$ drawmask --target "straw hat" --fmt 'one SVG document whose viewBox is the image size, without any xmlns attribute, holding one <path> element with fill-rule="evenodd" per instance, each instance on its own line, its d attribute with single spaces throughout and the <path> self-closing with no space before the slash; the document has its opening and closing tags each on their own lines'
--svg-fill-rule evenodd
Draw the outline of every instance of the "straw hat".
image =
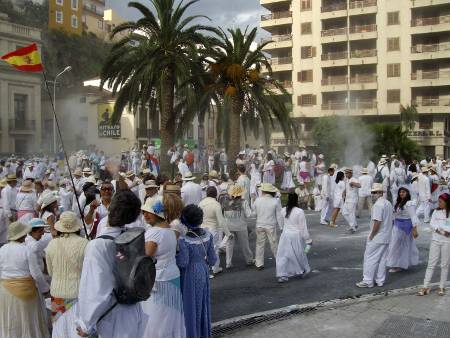
<svg viewBox="0 0 450 338">
<path fill-rule="evenodd" d="M 238 185 L 233 185 L 229 188 L 228 193 L 231 197 L 237 197 L 242 196 L 244 195 L 246 190 L 242 186 Z"/>
<path fill-rule="evenodd" d="M 260 189 L 261 191 L 271 193 L 275 193 L 279 190 L 270 183 L 262 183 Z"/>
<path fill-rule="evenodd" d="M 17 181 L 17 178 L 15 174 L 9 174 L 8 176 L 7 174 L 6 181 L 7 182 L 12 182 Z"/>
<path fill-rule="evenodd" d="M 147 199 L 146 203 L 141 207 L 141 210 L 151 213 L 159 217 L 159 218 L 166 219 L 164 212 L 164 206 L 161 200 L 159 199 Z"/>
<path fill-rule="evenodd" d="M 383 184 L 379 183 L 374 183 L 372 186 L 371 192 L 373 193 L 380 192 L 384 192 L 384 189 Z"/>
<path fill-rule="evenodd" d="M 89 176 L 85 181 L 85 183 L 91 183 L 95 185 L 97 183 L 95 177 L 93 176 Z"/>
<path fill-rule="evenodd" d="M 164 191 L 162 192 L 167 193 L 180 193 L 181 191 L 180 187 L 178 185 L 174 184 L 167 184 L 166 186 L 165 184 Z"/>
<path fill-rule="evenodd" d="M 345 168 L 345 171 L 343 172 L 348 173 L 353 173 L 353 169 L 351 168 Z"/>
<path fill-rule="evenodd" d="M 437 170 L 435 166 L 431 166 L 430 165 L 429 170 L 435 172 L 433 173 L 437 173 Z"/>
<path fill-rule="evenodd" d="M 184 181 L 190 181 L 195 180 L 195 176 L 192 176 L 194 175 L 190 172 L 187 172 L 183 178 L 181 179 Z"/>
<path fill-rule="evenodd" d="M 142 173 L 145 174 L 150 174 L 151 172 L 149 168 L 144 168 L 146 169 L 143 169 Z"/>
<path fill-rule="evenodd" d="M 42 198 L 42 203 L 41 208 L 43 209 L 48 206 L 57 201 L 57 200 L 54 194 L 52 193 L 46 193 Z"/>
<path fill-rule="evenodd" d="M 31 192 L 33 189 L 33 182 L 29 180 L 24 180 L 22 183 L 20 190 L 24 192 Z"/>
<path fill-rule="evenodd" d="M 25 236 L 30 232 L 31 228 L 31 227 L 20 222 L 12 222 L 8 227 L 8 231 L 7 238 L 8 236 L 8 241 L 14 241 L 21 238 Z"/>
<path fill-rule="evenodd" d="M 289 152 L 284 152 L 284 156 L 288 158 L 292 155 L 289 154 Z"/>
<path fill-rule="evenodd" d="M 215 170 L 213 170 L 209 172 L 209 177 L 212 178 L 218 178 L 218 172 Z"/>
<path fill-rule="evenodd" d="M 2 188 L 6 187 L 7 184 L 6 179 L 2 179 L 1 181 L 0 179 L 0 188 Z"/>
<path fill-rule="evenodd" d="M 417 173 L 413 173 L 412 176 L 411 181 L 413 181 L 418 178 L 418 174 Z"/>
<path fill-rule="evenodd" d="M 80 169 L 77 169 L 75 170 L 73 175 L 79 177 L 83 176 L 82 175 L 82 173 Z"/>
<path fill-rule="evenodd" d="M 422 167 L 421 170 L 422 173 L 427 173 L 430 169 L 427 167 Z"/>
<path fill-rule="evenodd" d="M 87 167 L 82 170 L 83 174 L 91 174 L 92 173 L 90 168 Z"/>
<path fill-rule="evenodd" d="M 361 172 L 363 174 L 368 174 L 369 173 L 367 168 L 363 168 Z"/>
<path fill-rule="evenodd" d="M 147 180 L 146 182 L 145 180 L 144 187 L 145 189 L 152 188 L 159 188 L 159 187 L 154 180 Z"/>
<path fill-rule="evenodd" d="M 64 233 L 71 233 L 79 231 L 81 229 L 81 225 L 79 220 L 77 216 L 74 212 L 70 211 L 65 211 L 60 215 L 60 219 L 55 224 L 54 228 L 58 231 Z"/>
<path fill-rule="evenodd" d="M 135 174 L 133 171 L 128 171 L 126 174 L 126 178 L 130 178 L 136 175 Z"/>
<path fill-rule="evenodd" d="M 28 224 L 31 228 L 32 229 L 48 227 L 48 223 L 47 225 L 42 219 L 38 218 L 34 218 L 30 220 Z"/>
</svg>

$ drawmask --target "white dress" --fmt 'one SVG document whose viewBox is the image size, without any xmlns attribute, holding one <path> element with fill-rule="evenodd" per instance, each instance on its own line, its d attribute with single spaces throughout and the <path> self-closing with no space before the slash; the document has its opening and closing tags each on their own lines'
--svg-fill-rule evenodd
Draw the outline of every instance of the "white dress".
<svg viewBox="0 0 450 338">
<path fill-rule="evenodd" d="M 335 185 L 334 192 L 333 204 L 334 208 L 337 208 L 342 209 L 342 208 L 344 204 L 343 194 L 346 188 L 344 180 L 341 180 L 340 182 Z"/>
<path fill-rule="evenodd" d="M 273 184 L 275 183 L 275 179 L 274 166 L 275 165 L 273 160 L 267 161 L 269 162 L 264 163 L 263 170 L 263 183 L 269 183 Z"/>
<path fill-rule="evenodd" d="M 306 274 L 310 272 L 310 268 L 307 257 L 304 251 L 306 244 L 312 243 L 309 234 L 304 213 L 302 209 L 295 207 L 291 211 L 289 218 L 286 218 L 286 208 L 283 208 L 282 213 L 284 220 L 284 224 L 283 231 L 280 237 L 276 258 L 276 277 L 291 277 Z"/>
<path fill-rule="evenodd" d="M 292 165 L 292 164 L 291 160 L 288 160 L 288 161 L 285 165 L 283 176 L 282 184 L 281 185 L 281 189 L 285 190 L 295 188 L 295 184 L 293 180 Z"/>
<path fill-rule="evenodd" d="M 257 185 L 261 184 L 261 175 L 259 171 L 256 168 L 255 164 L 251 164 L 250 177 L 250 193 L 252 197 L 256 196 L 257 194 Z"/>
</svg>

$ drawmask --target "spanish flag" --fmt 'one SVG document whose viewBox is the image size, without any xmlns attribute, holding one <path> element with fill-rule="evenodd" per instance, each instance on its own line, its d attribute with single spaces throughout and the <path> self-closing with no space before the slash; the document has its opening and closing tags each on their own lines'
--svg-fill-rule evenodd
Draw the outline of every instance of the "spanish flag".
<svg viewBox="0 0 450 338">
<path fill-rule="evenodd" d="M 7 54 L 1 57 L 1 59 L 8 63 L 18 70 L 28 72 L 39 72 L 43 70 L 43 68 L 40 55 L 37 48 L 37 46 L 34 42 L 33 44 L 19 49 L 13 52 Z"/>
</svg>

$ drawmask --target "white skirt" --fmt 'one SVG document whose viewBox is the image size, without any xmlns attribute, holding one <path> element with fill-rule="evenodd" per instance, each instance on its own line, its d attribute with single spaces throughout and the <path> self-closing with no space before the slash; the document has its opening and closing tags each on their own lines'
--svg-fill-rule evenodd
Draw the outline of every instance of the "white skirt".
<svg viewBox="0 0 450 338">
<path fill-rule="evenodd" d="M 310 272 L 310 268 L 306 254 L 304 252 L 305 245 L 303 240 L 301 237 L 300 232 L 283 231 L 280 237 L 276 258 L 276 277 L 291 277 L 301 275 Z"/>
<path fill-rule="evenodd" d="M 52 338 L 78 338 L 80 337 L 77 333 L 75 322 L 77 320 L 79 308 L 78 307 L 78 302 L 75 302 L 73 306 L 67 311 L 63 314 L 53 323 Z"/>
<path fill-rule="evenodd" d="M 46 321 L 45 308 L 42 298 L 38 296 L 31 300 L 24 301 L 9 293 L 0 282 L 0 338 L 20 338 L 24 337 L 29 338 L 48 338 L 49 334 Z"/>
<path fill-rule="evenodd" d="M 292 171 L 285 171 L 283 175 L 283 181 L 282 179 L 281 189 L 286 190 L 284 189 L 288 189 L 295 188 L 295 184 L 293 180 L 293 178 Z"/>
<path fill-rule="evenodd" d="M 417 248 L 415 239 L 414 239 L 412 234 L 407 235 L 404 231 L 400 230 L 397 226 L 393 226 L 392 237 L 390 242 L 388 255 L 387 262 L 386 266 L 393 268 L 400 268 L 405 270 L 412 266 L 418 265 L 419 261 L 419 252 Z"/>
</svg>

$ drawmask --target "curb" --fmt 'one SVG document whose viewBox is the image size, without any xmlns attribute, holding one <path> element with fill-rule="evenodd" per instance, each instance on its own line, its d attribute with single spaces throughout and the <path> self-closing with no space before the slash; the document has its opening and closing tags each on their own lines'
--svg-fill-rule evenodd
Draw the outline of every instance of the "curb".
<svg viewBox="0 0 450 338">
<path fill-rule="evenodd" d="M 415 294 L 423 285 L 418 285 L 406 288 L 382 291 L 370 294 L 352 296 L 331 300 L 301 304 L 297 304 L 277 309 L 236 317 L 213 323 L 212 330 L 214 337 L 220 337 L 228 334 L 240 329 L 255 326 L 260 324 L 283 320 L 295 315 L 303 314 L 320 310 L 328 310 L 360 303 L 378 300 L 385 297 L 394 297 Z M 439 284 L 434 282 L 431 287 L 437 286 Z"/>
</svg>

